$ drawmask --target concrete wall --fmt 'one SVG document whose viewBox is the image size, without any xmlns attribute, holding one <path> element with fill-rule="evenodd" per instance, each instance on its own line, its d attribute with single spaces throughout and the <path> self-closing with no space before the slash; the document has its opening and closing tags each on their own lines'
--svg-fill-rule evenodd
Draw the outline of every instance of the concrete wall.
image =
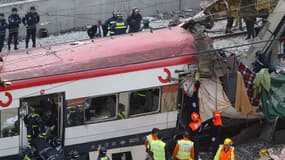
<svg viewBox="0 0 285 160">
<path fill-rule="evenodd" d="M 181 9 L 193 8 L 194 9 L 199 9 L 200 0 L 23 0 L 23 1 L 1 4 L 0 7 L 0 11 L 5 13 L 6 18 L 10 14 L 11 7 L 17 7 L 20 15 L 23 17 L 27 10 L 31 6 L 35 6 L 41 16 L 41 22 L 38 28 L 47 28 L 50 33 L 64 31 L 78 27 L 88 24 L 94 24 L 97 19 L 105 20 L 106 18 L 110 17 L 113 10 L 120 10 L 123 14 L 126 17 L 130 12 L 133 7 L 137 7 L 141 9 L 142 16 L 147 16 L 154 15 L 158 12 L 166 12 L 177 11 L 181 6 Z M 25 34 L 25 28 L 21 25 L 21 35 Z"/>
</svg>

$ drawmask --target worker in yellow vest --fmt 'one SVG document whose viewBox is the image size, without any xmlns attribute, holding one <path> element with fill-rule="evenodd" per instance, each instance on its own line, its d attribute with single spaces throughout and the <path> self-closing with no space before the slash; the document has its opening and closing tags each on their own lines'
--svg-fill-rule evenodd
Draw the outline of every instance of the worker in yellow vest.
<svg viewBox="0 0 285 160">
<path fill-rule="evenodd" d="M 233 142 L 232 141 L 231 139 L 227 138 L 224 141 L 224 145 L 220 145 L 220 146 L 214 158 L 214 160 L 236 160 L 235 152 L 234 147 L 232 147 Z"/>
<path fill-rule="evenodd" d="M 194 144 L 189 138 L 189 136 L 188 132 L 185 132 L 183 135 L 183 139 L 177 141 L 175 148 L 173 152 L 173 157 L 177 160 L 193 160 L 194 158 Z"/>
<path fill-rule="evenodd" d="M 150 152 L 150 145 L 153 140 L 157 140 L 158 139 L 159 129 L 157 128 L 153 128 L 151 134 L 147 135 L 145 139 L 145 144 L 144 144 L 146 148 L 147 156 L 146 155 L 147 159 L 150 159 L 152 156 Z"/>
<path fill-rule="evenodd" d="M 167 156 L 166 151 L 167 151 L 166 147 L 166 143 L 161 140 L 161 136 L 160 135 L 156 136 L 159 138 L 156 140 L 151 141 L 150 146 L 150 150 L 153 160 L 167 160 Z"/>
</svg>

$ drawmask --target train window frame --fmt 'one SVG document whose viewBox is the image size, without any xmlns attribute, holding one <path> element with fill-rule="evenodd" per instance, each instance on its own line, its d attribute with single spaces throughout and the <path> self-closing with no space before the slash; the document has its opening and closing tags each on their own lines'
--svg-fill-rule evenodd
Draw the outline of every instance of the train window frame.
<svg viewBox="0 0 285 160">
<path fill-rule="evenodd" d="M 107 118 L 95 120 L 86 120 L 86 110 L 87 110 L 86 106 L 80 107 L 79 108 L 83 110 L 83 123 L 81 123 L 77 125 L 71 125 L 67 123 L 68 119 L 68 114 L 66 114 L 66 123 L 67 128 L 72 127 L 80 126 L 85 125 L 97 123 L 108 121 L 114 120 L 117 119 L 118 111 L 118 106 L 119 102 L 118 93 L 112 93 L 114 94 L 97 95 L 95 96 L 83 97 L 71 99 L 66 100 L 66 104 L 65 108 L 67 109 L 71 106 L 68 106 L 68 102 L 73 100 L 80 99 L 85 99 L 85 103 L 87 103 L 88 99 L 98 98 L 98 97 L 115 96 L 116 98 L 116 103 L 114 117 Z M 81 104 L 76 104 L 79 105 L 83 105 Z"/>
<path fill-rule="evenodd" d="M 4 122 L 8 120 L 9 119 L 14 118 L 12 117 L 17 117 L 17 120 L 14 122 L 13 122 L 14 124 L 12 125 L 14 125 L 16 124 L 14 123 L 18 121 L 19 122 L 19 112 L 19 108 L 12 108 L 8 109 L 0 110 L 0 139 L 12 137 L 21 135 L 20 134 L 20 128 L 19 123 L 17 124 L 19 125 L 15 126 L 12 127 L 18 127 L 14 129 L 18 129 L 15 131 L 17 131 L 15 135 L 13 135 L 3 136 L 3 129 L 6 129 L 2 127 L 4 126 L 3 123 L 2 119 L 3 117 L 3 112 L 10 111 L 16 112 L 11 114 L 14 116 L 10 116 L 6 117 L 6 120 L 5 118 Z M 5 128 L 11 127 L 10 125 Z"/>
<path fill-rule="evenodd" d="M 161 102 L 162 90 L 160 86 L 159 87 L 155 87 L 147 88 L 136 90 L 129 91 L 129 111 L 128 116 L 129 118 L 138 117 L 146 115 L 150 115 L 152 114 L 159 113 L 161 110 Z M 158 104 L 158 106 L 157 110 L 150 112 L 135 114 L 131 115 L 130 113 L 131 107 L 131 93 L 134 92 L 147 90 L 151 90 L 149 89 L 159 89 Z"/>
</svg>

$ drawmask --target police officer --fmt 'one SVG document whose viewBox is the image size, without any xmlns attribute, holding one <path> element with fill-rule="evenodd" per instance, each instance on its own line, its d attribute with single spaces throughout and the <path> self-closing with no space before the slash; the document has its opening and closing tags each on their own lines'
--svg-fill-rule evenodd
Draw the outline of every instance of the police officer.
<svg viewBox="0 0 285 160">
<path fill-rule="evenodd" d="M 41 136 L 44 138 L 46 138 L 47 135 L 45 129 L 45 125 L 44 125 L 42 120 L 39 114 L 35 113 L 29 113 L 26 117 L 25 115 L 24 121 L 26 125 L 27 129 L 27 138 L 29 142 L 34 138 Z"/>
<path fill-rule="evenodd" d="M 9 27 L 8 45 L 8 50 L 12 49 L 10 47 L 10 45 L 13 38 L 14 42 L 13 40 L 14 43 L 14 48 L 15 50 L 19 49 L 17 47 L 18 36 L 19 26 L 21 23 L 21 19 L 18 13 L 17 12 L 17 8 L 12 8 L 12 14 L 8 17 Z"/>
<path fill-rule="evenodd" d="M 183 135 L 183 139 L 177 141 L 175 148 L 173 152 L 173 157 L 177 159 L 178 160 L 193 160 L 194 158 L 194 144 L 189 138 L 189 133 L 187 132 L 186 131 Z"/>
<path fill-rule="evenodd" d="M 99 154 L 97 160 L 110 160 L 108 156 L 106 155 L 107 153 L 107 149 L 105 147 L 101 147 L 99 150 Z"/>
<path fill-rule="evenodd" d="M 111 32 L 115 33 L 113 34 L 116 35 L 126 34 L 127 28 L 127 24 L 124 20 L 122 14 L 118 13 L 117 14 L 117 19 L 113 25 L 111 27 Z"/>
<path fill-rule="evenodd" d="M 35 7 L 33 5 L 30 9 L 30 10 L 25 16 L 22 20 L 24 25 L 24 27 L 25 25 L 27 30 L 26 41 L 26 48 L 28 48 L 28 44 L 31 37 L 32 39 L 33 45 L 31 46 L 36 47 L 36 26 L 39 22 L 40 21 L 40 17 L 36 11 Z"/>
<path fill-rule="evenodd" d="M 150 144 L 150 150 L 152 154 L 153 160 L 167 160 L 168 156 L 167 158 L 167 152 L 166 143 L 161 140 L 161 136 L 162 135 L 158 134 L 158 138 L 157 140 L 153 140 Z"/>
<path fill-rule="evenodd" d="M 117 11 L 114 11 L 112 12 L 113 16 L 106 20 L 103 25 L 104 26 L 107 28 L 107 35 L 108 33 L 110 36 L 114 35 L 114 32 L 111 31 L 111 27 L 114 23 L 115 25 L 115 23 L 117 19 Z M 106 35 L 106 34 L 104 35 L 105 37 Z"/>
<path fill-rule="evenodd" d="M 6 30 L 8 26 L 8 25 L 4 17 L 4 14 L 2 13 L 0 13 L 0 51 L 1 53 L 4 43 L 5 36 L 6 34 Z"/>
</svg>

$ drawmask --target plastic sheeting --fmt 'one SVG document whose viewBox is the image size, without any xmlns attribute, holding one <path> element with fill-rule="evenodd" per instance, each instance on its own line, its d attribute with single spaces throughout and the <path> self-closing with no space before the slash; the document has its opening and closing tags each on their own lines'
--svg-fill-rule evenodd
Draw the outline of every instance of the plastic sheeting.
<svg viewBox="0 0 285 160">
<path fill-rule="evenodd" d="M 263 117 L 263 115 L 258 113 L 250 113 L 246 115 L 241 114 L 241 112 L 237 111 L 232 105 L 225 93 L 219 79 L 212 80 L 210 79 L 200 79 L 199 98 L 200 116 L 203 122 L 207 120 L 212 118 L 212 112 L 217 111 L 221 112 L 222 116 L 235 119 L 254 119 L 258 118 Z"/>
<path fill-rule="evenodd" d="M 273 123 L 276 117 L 279 116 L 285 116 L 285 75 L 278 77 L 272 77 L 271 80 L 271 88 L 270 92 L 263 91 L 262 96 L 263 111 L 266 119 L 269 122 Z"/>
</svg>

